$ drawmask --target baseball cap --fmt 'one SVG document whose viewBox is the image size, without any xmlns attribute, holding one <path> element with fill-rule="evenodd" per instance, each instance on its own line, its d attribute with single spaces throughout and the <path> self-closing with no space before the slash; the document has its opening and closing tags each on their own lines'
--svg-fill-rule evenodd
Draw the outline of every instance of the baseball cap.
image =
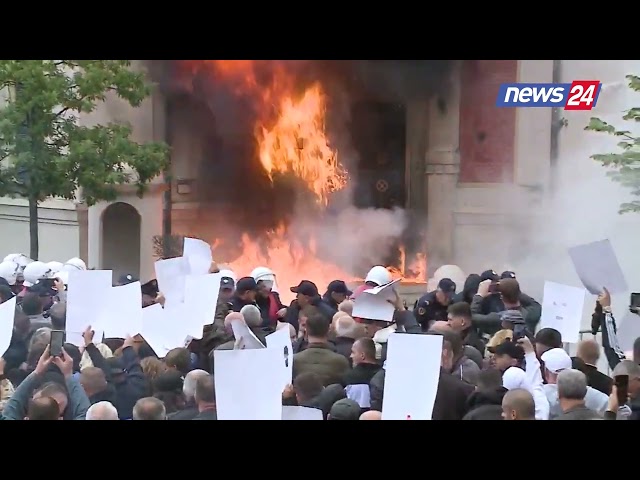
<svg viewBox="0 0 640 480">
<path fill-rule="evenodd" d="M 302 280 L 298 286 L 290 288 L 291 292 L 300 294 L 311 297 L 315 297 L 319 295 L 317 287 L 314 283 L 308 280 Z"/>
<path fill-rule="evenodd" d="M 480 276 L 481 283 L 483 281 L 489 280 L 496 281 L 500 280 L 499 279 L 499 277 L 497 273 L 493 270 L 485 270 Z"/>
<path fill-rule="evenodd" d="M 516 277 L 516 276 L 515 272 L 511 271 L 503 271 L 500 277 L 502 279 L 512 278 L 515 279 Z"/>
<path fill-rule="evenodd" d="M 330 410 L 329 415 L 330 415 L 329 420 L 358 420 L 362 411 L 358 403 L 353 400 L 349 399 L 341 399 L 334 403 Z"/>
<path fill-rule="evenodd" d="M 502 381 L 503 387 L 509 390 L 517 389 L 521 388 L 525 388 L 526 382 L 526 375 L 524 371 L 520 368 L 516 367 L 509 367 L 503 374 Z"/>
<path fill-rule="evenodd" d="M 233 290 L 235 286 L 235 283 L 232 277 L 222 277 L 221 280 L 221 284 L 220 286 L 221 290 Z"/>
<path fill-rule="evenodd" d="M 335 280 L 330 282 L 327 288 L 327 292 L 333 292 L 346 295 L 347 296 L 351 296 L 353 292 L 349 290 L 345 282 L 341 280 Z"/>
<path fill-rule="evenodd" d="M 514 359 L 518 360 L 522 360 L 525 356 L 523 348 L 519 345 L 509 340 L 500 344 L 493 348 L 493 353 L 498 356 L 506 355 Z"/>
<path fill-rule="evenodd" d="M 119 277 L 118 281 L 118 285 L 121 286 L 127 285 L 138 281 L 138 278 L 131 274 L 124 274 Z"/>
<path fill-rule="evenodd" d="M 541 355 L 541 359 L 546 369 L 555 374 L 559 373 L 560 371 L 572 368 L 572 362 L 570 357 L 563 348 L 554 348 L 547 351 Z"/>
<path fill-rule="evenodd" d="M 249 291 L 257 290 L 257 283 L 253 277 L 242 277 L 237 281 L 236 286 L 236 291 L 239 293 L 243 293 Z"/>
<path fill-rule="evenodd" d="M 438 289 L 439 289 L 449 296 L 455 294 L 456 289 L 456 285 L 454 281 L 449 278 L 443 278 L 439 281 L 438 285 Z"/>
</svg>

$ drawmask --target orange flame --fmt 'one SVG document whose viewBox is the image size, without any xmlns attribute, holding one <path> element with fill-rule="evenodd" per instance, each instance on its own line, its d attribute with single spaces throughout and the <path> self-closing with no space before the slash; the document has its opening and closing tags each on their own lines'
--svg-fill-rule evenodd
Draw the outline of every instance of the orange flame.
<svg viewBox="0 0 640 480">
<path fill-rule="evenodd" d="M 338 160 L 338 152 L 331 148 L 325 132 L 326 97 L 320 84 L 316 83 L 307 88 L 301 95 L 295 95 L 295 77 L 279 62 L 269 62 L 271 78 L 267 84 L 258 81 L 257 67 L 267 61 L 237 60 L 183 61 L 185 68 L 195 71 L 203 67 L 208 68 L 217 80 L 224 81 L 231 85 L 236 95 L 249 95 L 259 103 L 256 108 L 259 113 L 255 127 L 255 134 L 260 162 L 272 182 L 276 175 L 294 175 L 315 195 L 316 203 L 321 207 L 326 206 L 331 194 L 346 187 L 348 180 L 348 173 Z M 227 265 L 239 275 L 247 275 L 256 266 L 267 266 L 274 269 L 283 300 L 288 302 L 293 296 L 288 287 L 296 285 L 303 279 L 313 280 L 321 291 L 332 280 L 353 278 L 339 267 L 318 259 L 315 240 L 311 239 L 306 246 L 288 237 L 286 225 L 281 224 L 277 229 L 265 235 L 266 245 L 261 245 L 244 234 L 241 240 L 243 254 Z M 421 282 L 426 281 L 426 264 L 424 256 L 419 256 L 405 269 L 406 259 L 403 249 L 400 268 L 389 268 L 395 277 L 410 275 L 411 279 Z"/>
</svg>

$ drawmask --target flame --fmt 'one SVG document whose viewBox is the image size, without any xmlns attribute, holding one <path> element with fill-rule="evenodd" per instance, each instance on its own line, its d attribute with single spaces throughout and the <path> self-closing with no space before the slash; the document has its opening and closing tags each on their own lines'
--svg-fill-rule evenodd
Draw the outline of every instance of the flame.
<svg viewBox="0 0 640 480">
<path fill-rule="evenodd" d="M 328 141 L 325 128 L 326 96 L 320 83 L 313 84 L 301 92 L 296 92 L 295 78 L 282 62 L 243 60 L 191 60 L 182 62 L 183 67 L 192 72 L 205 68 L 218 80 L 230 85 L 234 94 L 255 99 L 257 115 L 255 130 L 256 147 L 262 167 L 272 182 L 277 175 L 294 175 L 315 197 L 316 202 L 321 209 L 327 205 L 331 194 L 345 188 L 349 179 L 348 172 L 338 159 L 338 153 Z M 322 291 L 330 281 L 338 279 L 348 280 L 354 276 L 339 267 L 317 258 L 317 245 L 313 238 L 304 244 L 289 237 L 286 224 L 282 224 L 272 232 L 266 232 L 260 243 L 245 234 L 241 239 L 241 256 L 226 264 L 239 275 L 247 275 L 256 266 L 268 266 L 275 271 L 283 302 L 292 299 L 293 295 L 288 289 L 303 279 L 313 280 Z M 400 268 L 390 268 L 392 275 L 422 282 L 426 281 L 426 263 L 424 255 L 419 255 L 407 266 L 406 255 L 402 249 Z M 259 67 L 264 65 L 268 63 L 269 81 L 259 77 Z M 213 245 L 222 245 L 218 239 Z"/>
</svg>

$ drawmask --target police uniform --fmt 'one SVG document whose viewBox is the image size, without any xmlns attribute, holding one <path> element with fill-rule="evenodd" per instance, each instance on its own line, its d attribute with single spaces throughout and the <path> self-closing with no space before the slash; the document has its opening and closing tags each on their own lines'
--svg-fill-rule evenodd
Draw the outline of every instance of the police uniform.
<svg viewBox="0 0 640 480">
<path fill-rule="evenodd" d="M 448 315 L 448 306 L 444 306 L 439 303 L 436 298 L 436 291 L 432 291 L 419 298 L 414 307 L 414 315 L 417 321 L 421 326 L 423 331 L 427 331 L 431 323 L 435 321 L 447 321 Z"/>
</svg>

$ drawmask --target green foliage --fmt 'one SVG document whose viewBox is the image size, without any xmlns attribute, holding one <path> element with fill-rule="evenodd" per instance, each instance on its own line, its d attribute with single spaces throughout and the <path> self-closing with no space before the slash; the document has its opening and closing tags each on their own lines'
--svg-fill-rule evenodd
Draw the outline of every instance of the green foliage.
<svg viewBox="0 0 640 480">
<path fill-rule="evenodd" d="M 618 137 L 620 140 L 618 144 L 619 152 L 615 153 L 600 154 L 592 155 L 592 158 L 611 170 L 608 174 L 613 180 L 630 189 L 633 196 L 640 196 L 640 137 L 627 130 L 619 130 L 614 126 L 597 118 L 593 117 L 585 129 L 598 132 L 603 132 Z M 626 111 L 622 118 L 622 120 L 640 123 L 640 108 L 635 107 Z M 621 204 L 620 213 L 640 211 L 640 199 Z M 625 76 L 632 90 L 640 92 L 640 76 L 632 75 Z"/>
<path fill-rule="evenodd" d="M 7 104 L 0 106 L 0 195 L 22 196 L 39 202 L 50 196 L 74 199 L 78 188 L 82 188 L 82 199 L 90 206 L 99 201 L 116 199 L 117 185 L 128 183 L 135 185 L 140 196 L 144 192 L 146 184 L 167 166 L 168 147 L 160 143 L 139 144 L 130 138 L 132 130 L 129 125 L 112 123 L 106 125 L 80 126 L 78 118 L 94 110 L 112 92 L 135 108 L 152 92 L 143 74 L 130 69 L 131 62 L 127 60 L 0 60 L 0 88 L 8 97 Z"/>
</svg>

